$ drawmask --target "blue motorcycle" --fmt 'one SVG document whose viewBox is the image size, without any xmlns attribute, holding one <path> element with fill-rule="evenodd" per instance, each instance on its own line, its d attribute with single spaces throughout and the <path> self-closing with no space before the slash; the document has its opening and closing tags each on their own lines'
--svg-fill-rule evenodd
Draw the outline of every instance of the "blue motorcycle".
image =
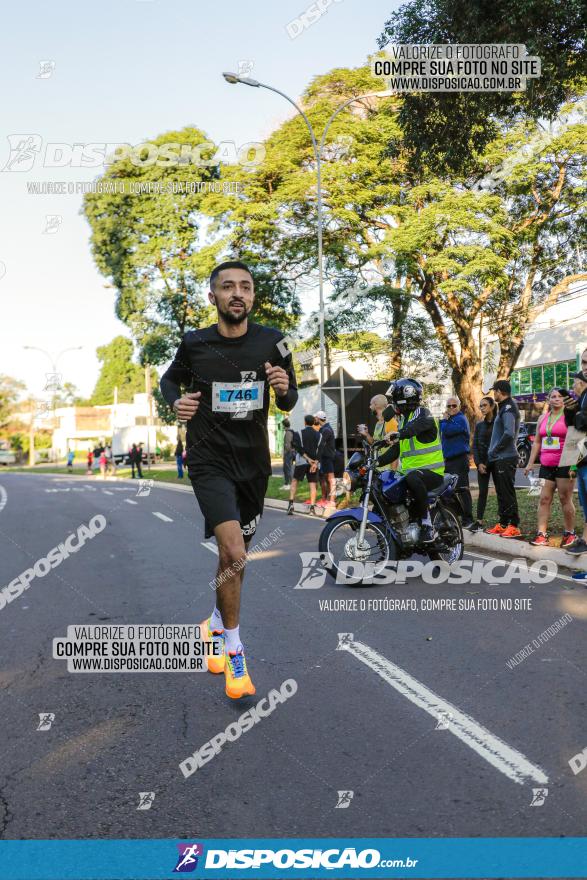
<svg viewBox="0 0 587 880">
<path fill-rule="evenodd" d="M 451 563 L 463 558 L 464 542 L 461 522 L 463 511 L 457 488 L 458 476 L 447 474 L 438 488 L 429 492 L 428 497 L 431 518 L 438 537 L 433 544 L 423 544 L 420 540 L 421 525 L 413 509 L 413 501 L 404 476 L 392 470 L 377 471 L 379 450 L 389 448 L 384 440 L 370 445 L 363 440 L 363 451 L 355 452 L 349 460 L 343 481 L 346 491 L 362 490 L 359 507 L 339 510 L 329 517 L 319 539 L 319 551 L 325 554 L 325 567 L 335 579 L 338 572 L 345 573 L 339 563 L 358 562 L 373 564 L 369 567 L 371 576 L 383 570 L 387 563 L 409 558 L 416 554 Z"/>
</svg>

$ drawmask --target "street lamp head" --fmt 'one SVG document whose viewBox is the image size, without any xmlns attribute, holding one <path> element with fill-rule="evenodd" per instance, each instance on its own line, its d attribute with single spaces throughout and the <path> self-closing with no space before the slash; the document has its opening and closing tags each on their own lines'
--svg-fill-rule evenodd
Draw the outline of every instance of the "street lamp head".
<svg viewBox="0 0 587 880">
<path fill-rule="evenodd" d="M 223 72 L 223 76 L 225 80 L 229 83 L 233 84 L 240 83 L 254 87 L 260 87 L 260 82 L 256 80 L 246 77 L 241 77 L 234 73 L 230 72 Z"/>
</svg>

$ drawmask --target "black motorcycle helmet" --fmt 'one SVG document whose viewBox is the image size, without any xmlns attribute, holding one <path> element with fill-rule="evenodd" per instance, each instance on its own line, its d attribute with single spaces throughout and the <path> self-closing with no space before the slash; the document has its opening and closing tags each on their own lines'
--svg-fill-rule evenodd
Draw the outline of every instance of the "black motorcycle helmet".
<svg viewBox="0 0 587 880">
<path fill-rule="evenodd" d="M 423 387 L 421 383 L 416 380 L 409 378 L 401 378 L 392 382 L 385 393 L 387 397 L 391 399 L 391 404 L 396 414 L 401 415 L 407 415 L 414 411 L 421 404 L 423 393 Z"/>
</svg>

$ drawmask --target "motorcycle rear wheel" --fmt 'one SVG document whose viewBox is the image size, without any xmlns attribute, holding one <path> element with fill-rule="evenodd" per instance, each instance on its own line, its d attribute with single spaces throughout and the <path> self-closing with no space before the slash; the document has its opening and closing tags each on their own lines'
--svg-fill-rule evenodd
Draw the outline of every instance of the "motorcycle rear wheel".
<svg viewBox="0 0 587 880">
<path fill-rule="evenodd" d="M 461 522 L 453 512 L 447 508 L 439 506 L 434 512 L 433 521 L 434 528 L 438 535 L 440 540 L 448 549 L 443 551 L 435 544 L 430 547 L 428 554 L 431 560 L 441 560 L 450 563 L 461 560 L 464 554 L 464 540 Z"/>
</svg>

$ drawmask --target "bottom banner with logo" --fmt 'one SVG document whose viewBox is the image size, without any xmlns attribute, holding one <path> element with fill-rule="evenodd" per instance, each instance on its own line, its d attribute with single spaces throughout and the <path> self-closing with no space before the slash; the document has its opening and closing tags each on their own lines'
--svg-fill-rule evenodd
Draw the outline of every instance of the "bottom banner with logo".
<svg viewBox="0 0 587 880">
<path fill-rule="evenodd" d="M 0 875 L 3 880 L 160 880 L 181 874 L 209 878 L 301 878 L 460 878 L 587 878 L 587 838 L 464 838 L 442 839 L 403 838 L 318 839 L 218 839 L 179 841 L 175 840 L 28 840 L 0 841 Z"/>
</svg>

